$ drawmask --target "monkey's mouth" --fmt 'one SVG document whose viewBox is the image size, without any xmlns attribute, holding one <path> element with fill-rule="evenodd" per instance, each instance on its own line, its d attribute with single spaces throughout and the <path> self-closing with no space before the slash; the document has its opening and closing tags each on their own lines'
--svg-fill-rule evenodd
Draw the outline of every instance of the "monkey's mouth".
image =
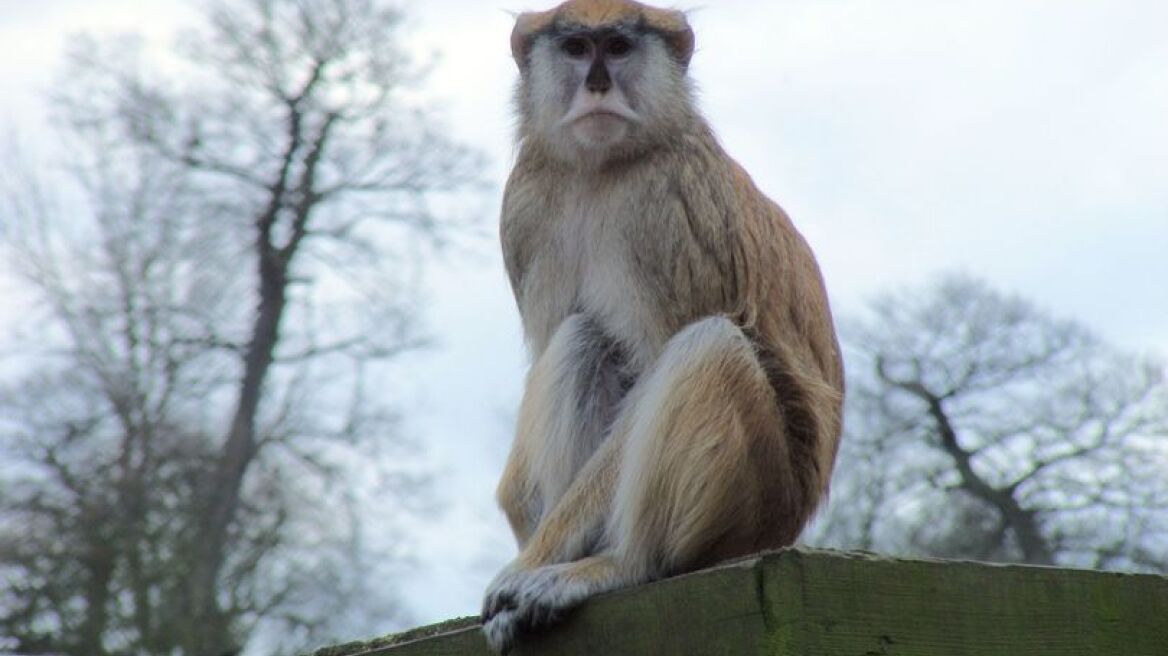
<svg viewBox="0 0 1168 656">
<path fill-rule="evenodd" d="M 585 113 L 576 118 L 573 122 L 576 125 L 587 122 L 591 123 L 593 122 L 603 124 L 618 122 L 623 123 L 631 122 L 629 117 L 614 111 L 603 109 L 596 109 L 596 110 Z"/>
<path fill-rule="evenodd" d="M 625 108 L 600 105 L 581 110 L 577 109 L 571 112 L 561 120 L 561 124 L 577 124 L 585 120 L 607 122 L 613 120 L 629 123 L 635 123 L 638 119 L 637 115 L 630 110 Z"/>
</svg>

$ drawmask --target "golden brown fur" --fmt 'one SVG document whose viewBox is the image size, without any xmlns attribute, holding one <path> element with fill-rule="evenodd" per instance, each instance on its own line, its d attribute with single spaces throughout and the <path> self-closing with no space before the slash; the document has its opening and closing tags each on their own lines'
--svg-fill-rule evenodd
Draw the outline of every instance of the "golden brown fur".
<svg viewBox="0 0 1168 656">
<path fill-rule="evenodd" d="M 526 56 L 532 35 L 547 29 L 557 23 L 593 28 L 620 23 L 642 23 L 667 35 L 672 45 L 677 51 L 685 51 L 687 60 L 693 49 L 693 34 L 683 14 L 679 11 L 659 9 L 629 0 L 592 0 L 584 2 L 566 2 L 548 11 L 523 13 L 518 17 L 511 38 L 512 55 L 518 60 Z"/>
<path fill-rule="evenodd" d="M 522 550 L 489 588 L 483 614 L 488 641 L 498 650 L 508 649 L 518 632 L 545 624 L 589 595 L 793 542 L 826 492 L 838 442 L 843 385 L 841 362 L 823 284 L 812 253 L 783 211 L 759 191 L 745 172 L 724 153 L 693 105 L 685 73 L 693 38 L 683 15 L 621 0 L 573 0 L 552 11 L 519 16 L 513 46 L 523 77 L 519 90 L 521 147 L 505 193 L 501 231 L 505 258 L 533 360 L 513 448 L 497 494 Z M 564 93 L 564 107 L 554 106 L 557 84 L 573 90 L 585 67 L 558 61 L 554 45 L 577 34 L 600 34 L 614 25 L 636 40 L 637 53 L 613 62 L 594 56 L 613 71 L 614 93 L 624 92 L 633 118 L 623 124 L 604 117 L 586 131 L 551 121 L 587 95 Z M 684 52 L 669 35 L 690 33 Z"/>
</svg>

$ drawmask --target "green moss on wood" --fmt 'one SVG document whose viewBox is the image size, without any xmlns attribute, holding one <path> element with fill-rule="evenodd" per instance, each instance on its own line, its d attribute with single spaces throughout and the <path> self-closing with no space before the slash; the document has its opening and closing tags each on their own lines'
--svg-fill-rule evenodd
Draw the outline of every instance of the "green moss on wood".
<svg viewBox="0 0 1168 656">
<path fill-rule="evenodd" d="M 437 636 L 445 637 L 461 630 L 474 629 L 476 632 L 479 626 L 477 617 L 465 617 L 447 620 L 434 624 L 418 627 L 402 632 L 388 635 L 366 641 L 356 641 L 335 646 L 326 647 L 315 651 L 310 656 L 355 656 L 372 653 L 386 653 L 386 648 Z"/>
</svg>

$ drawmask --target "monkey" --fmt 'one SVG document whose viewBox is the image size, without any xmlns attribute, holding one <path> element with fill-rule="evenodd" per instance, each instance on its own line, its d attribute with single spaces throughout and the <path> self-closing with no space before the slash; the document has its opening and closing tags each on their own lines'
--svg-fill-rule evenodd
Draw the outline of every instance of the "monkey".
<svg viewBox="0 0 1168 656">
<path fill-rule="evenodd" d="M 783 210 L 761 192 L 740 165 L 725 153 L 697 108 L 688 71 L 696 40 L 684 13 L 627 0 L 569 0 L 550 10 L 518 14 L 509 45 L 520 74 L 516 89 L 518 149 L 502 202 L 500 230 L 504 259 L 531 359 L 511 450 L 496 495 L 520 550 L 488 586 L 482 610 L 483 631 L 491 649 L 505 654 L 521 634 L 549 626 L 590 596 L 706 567 L 731 558 L 793 544 L 827 492 L 841 432 L 843 366 L 822 276 L 811 249 Z"/>
</svg>

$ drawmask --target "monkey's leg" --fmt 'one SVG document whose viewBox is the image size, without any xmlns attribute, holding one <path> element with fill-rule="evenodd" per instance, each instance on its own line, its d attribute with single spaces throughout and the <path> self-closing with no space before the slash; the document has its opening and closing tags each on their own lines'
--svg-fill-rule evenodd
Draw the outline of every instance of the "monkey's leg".
<svg viewBox="0 0 1168 656">
<path fill-rule="evenodd" d="M 521 548 L 525 545 L 543 515 L 556 505 L 583 466 L 600 445 L 615 415 L 618 403 L 630 384 L 622 348 L 602 332 L 593 320 L 582 314 L 573 314 L 561 323 L 544 352 L 533 365 L 528 375 L 524 397 L 520 407 L 514 444 L 497 491 L 497 498 L 506 515 Z M 596 541 L 603 529 L 605 514 L 597 514 L 588 521 L 577 516 L 577 538 L 562 555 L 563 560 L 581 557 L 586 543 Z"/>
<path fill-rule="evenodd" d="M 546 517 L 514 564 L 492 583 L 484 609 L 485 633 L 494 649 L 508 650 L 517 632 L 555 620 L 561 613 L 593 594 L 646 581 L 752 551 L 777 536 L 796 533 L 782 523 L 799 519 L 781 517 L 793 505 L 783 497 L 793 484 L 778 403 L 751 343 L 731 321 L 717 316 L 693 323 L 671 339 L 659 359 L 629 393 L 609 437 L 556 508 Z M 574 562 L 559 562 L 548 556 L 556 550 L 557 532 L 570 524 L 576 513 L 611 504 L 602 552 Z"/>
</svg>

